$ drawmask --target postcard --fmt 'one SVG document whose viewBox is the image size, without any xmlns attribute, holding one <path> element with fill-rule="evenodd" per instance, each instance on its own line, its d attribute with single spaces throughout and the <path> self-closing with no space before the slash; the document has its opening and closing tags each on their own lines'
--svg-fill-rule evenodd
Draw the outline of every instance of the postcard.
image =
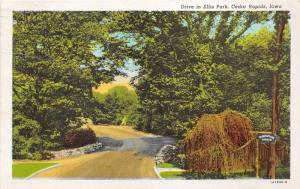
<svg viewBox="0 0 300 189">
<path fill-rule="evenodd" d="M 0 185 L 2 189 L 41 188 L 234 188 L 299 188 L 299 167 L 298 158 L 300 151 L 299 129 L 300 97 L 299 35 L 300 5 L 299 1 L 193 1 L 183 0 L 149 1 L 145 0 L 111 1 L 26 1 L 1 1 L 1 90 Z"/>
</svg>

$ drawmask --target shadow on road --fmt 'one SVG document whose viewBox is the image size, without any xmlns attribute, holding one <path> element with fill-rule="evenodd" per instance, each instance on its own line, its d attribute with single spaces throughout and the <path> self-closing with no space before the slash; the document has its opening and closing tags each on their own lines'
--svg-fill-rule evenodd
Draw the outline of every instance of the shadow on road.
<svg viewBox="0 0 300 189">
<path fill-rule="evenodd" d="M 161 147 L 168 144 L 174 145 L 176 143 L 176 139 L 172 137 L 166 137 L 158 136 L 156 137 L 151 137 L 131 138 L 122 140 L 118 140 L 108 137 L 98 137 L 98 142 L 102 143 L 104 147 L 104 150 L 109 150 L 125 152 L 126 151 L 135 151 L 138 153 L 148 156 L 155 157 Z"/>
</svg>

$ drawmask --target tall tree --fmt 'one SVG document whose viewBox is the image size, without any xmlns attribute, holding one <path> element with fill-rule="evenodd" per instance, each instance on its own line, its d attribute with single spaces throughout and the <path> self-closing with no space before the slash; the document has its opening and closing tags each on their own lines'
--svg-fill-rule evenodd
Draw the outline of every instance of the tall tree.
<svg viewBox="0 0 300 189">
<path fill-rule="evenodd" d="M 226 102 L 224 90 L 221 85 L 220 75 L 227 77 L 231 77 L 232 72 L 223 73 L 231 60 L 226 58 L 230 46 L 245 33 L 252 24 L 261 22 L 267 19 L 268 13 L 240 12 L 146 12 L 135 12 L 131 13 L 126 13 L 119 22 L 123 26 L 120 30 L 133 36 L 137 42 L 133 47 L 131 55 L 139 67 L 139 74 L 137 77 L 137 92 L 141 101 L 141 117 L 138 128 L 149 131 L 180 136 L 184 135 L 192 126 L 198 117 L 206 113 L 212 113 L 221 111 L 226 108 L 225 102 Z"/>
<path fill-rule="evenodd" d="M 35 144 L 23 149 L 21 156 L 23 157 L 27 154 L 34 153 L 43 149 L 51 149 L 59 147 L 63 144 L 63 138 L 66 131 L 73 127 L 79 127 L 81 124 L 82 117 L 88 117 L 92 109 L 92 88 L 98 85 L 102 82 L 107 82 L 113 80 L 114 76 L 120 73 L 119 69 L 127 58 L 123 52 L 127 45 L 121 40 L 109 35 L 109 24 L 106 19 L 110 14 L 106 12 L 14 12 L 13 38 L 14 48 L 13 64 L 14 76 L 14 83 L 13 87 L 14 93 L 13 101 L 14 115 L 14 142 L 19 142 L 18 138 L 25 137 L 24 143 L 34 136 L 42 139 L 38 146 Z M 37 129 L 34 129 L 30 135 L 26 134 L 29 128 L 25 128 L 25 123 L 29 123 L 31 119 Z M 20 155 L 22 149 L 14 151 Z M 14 147 L 19 145 L 14 144 Z"/>
<path fill-rule="evenodd" d="M 288 17 L 288 12 L 277 12 L 274 16 L 275 27 L 276 31 L 276 43 L 274 63 L 277 67 L 281 62 L 282 44 L 283 42 L 284 30 L 287 23 Z M 273 70 L 272 79 L 272 125 L 271 130 L 273 135 L 277 135 L 277 132 L 279 124 L 279 119 L 280 107 L 279 100 L 280 102 L 279 95 L 279 75 L 278 70 L 277 68 L 274 72 Z M 270 153 L 270 159 L 268 173 L 268 177 L 274 179 L 275 179 L 276 154 L 276 148 L 275 144 L 271 144 Z"/>
</svg>

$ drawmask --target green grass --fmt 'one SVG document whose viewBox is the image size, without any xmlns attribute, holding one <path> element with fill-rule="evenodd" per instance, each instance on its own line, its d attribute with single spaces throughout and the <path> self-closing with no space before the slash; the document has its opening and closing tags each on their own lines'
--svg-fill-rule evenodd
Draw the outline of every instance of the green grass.
<svg viewBox="0 0 300 189">
<path fill-rule="evenodd" d="M 290 168 L 288 167 L 276 167 L 275 171 L 276 170 L 275 176 L 276 174 L 276 179 L 289 179 L 290 177 Z M 268 170 L 264 169 L 260 171 L 260 177 L 265 178 L 267 178 L 267 171 Z"/>
<path fill-rule="evenodd" d="M 58 164 L 56 163 L 17 163 L 19 164 L 14 164 L 12 168 L 13 176 L 13 177 L 18 178 L 23 178 L 27 177 L 36 172 L 42 169 L 44 169 L 51 166 Z"/>
<path fill-rule="evenodd" d="M 161 163 L 156 166 L 159 168 L 174 168 L 175 166 L 173 164 L 169 163 Z"/>
<path fill-rule="evenodd" d="M 184 171 L 164 171 L 166 172 L 161 172 L 160 175 L 162 178 L 184 178 L 184 175 L 182 175 L 186 172 Z"/>
<path fill-rule="evenodd" d="M 240 179 L 255 178 L 255 170 L 246 170 L 248 171 L 240 170 L 237 170 L 224 174 L 211 173 L 201 174 L 186 172 L 187 173 L 183 176 L 187 179 Z M 276 179 L 289 179 L 290 177 L 290 171 L 289 167 L 276 167 Z M 259 178 L 263 179 L 267 179 L 267 171 L 266 169 L 262 169 L 259 174 Z"/>
</svg>

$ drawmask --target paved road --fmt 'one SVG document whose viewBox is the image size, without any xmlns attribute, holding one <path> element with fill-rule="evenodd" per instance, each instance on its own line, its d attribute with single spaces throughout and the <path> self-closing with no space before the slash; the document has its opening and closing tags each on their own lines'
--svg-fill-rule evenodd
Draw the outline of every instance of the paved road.
<svg viewBox="0 0 300 189">
<path fill-rule="evenodd" d="M 42 173 L 36 176 L 39 177 L 66 178 L 102 179 L 116 179 L 139 178 L 143 179 L 148 178 L 158 178 L 153 169 L 154 165 L 154 157 L 161 147 L 165 144 L 175 144 L 175 139 L 168 137 L 163 137 L 144 134 L 140 132 L 132 131 L 130 127 L 124 133 L 128 134 L 130 132 L 134 134 L 134 138 L 128 138 L 121 137 L 113 138 L 109 136 L 98 136 L 100 141 L 105 145 L 105 151 L 74 157 L 58 160 L 56 162 L 60 163 L 62 166 Z M 113 131 L 116 129 L 111 126 L 111 130 Z M 115 128 L 119 131 L 119 128 Z M 131 135 L 127 136 L 131 137 Z"/>
<path fill-rule="evenodd" d="M 144 138 L 139 138 L 127 139 L 123 140 L 123 145 L 118 149 L 116 150 L 121 151 L 128 151 L 132 150 L 144 155 L 153 157 L 157 154 L 159 150 L 163 145 L 170 144 L 174 144 L 175 142 L 176 141 L 172 138 L 168 137 L 142 137 Z"/>
</svg>

